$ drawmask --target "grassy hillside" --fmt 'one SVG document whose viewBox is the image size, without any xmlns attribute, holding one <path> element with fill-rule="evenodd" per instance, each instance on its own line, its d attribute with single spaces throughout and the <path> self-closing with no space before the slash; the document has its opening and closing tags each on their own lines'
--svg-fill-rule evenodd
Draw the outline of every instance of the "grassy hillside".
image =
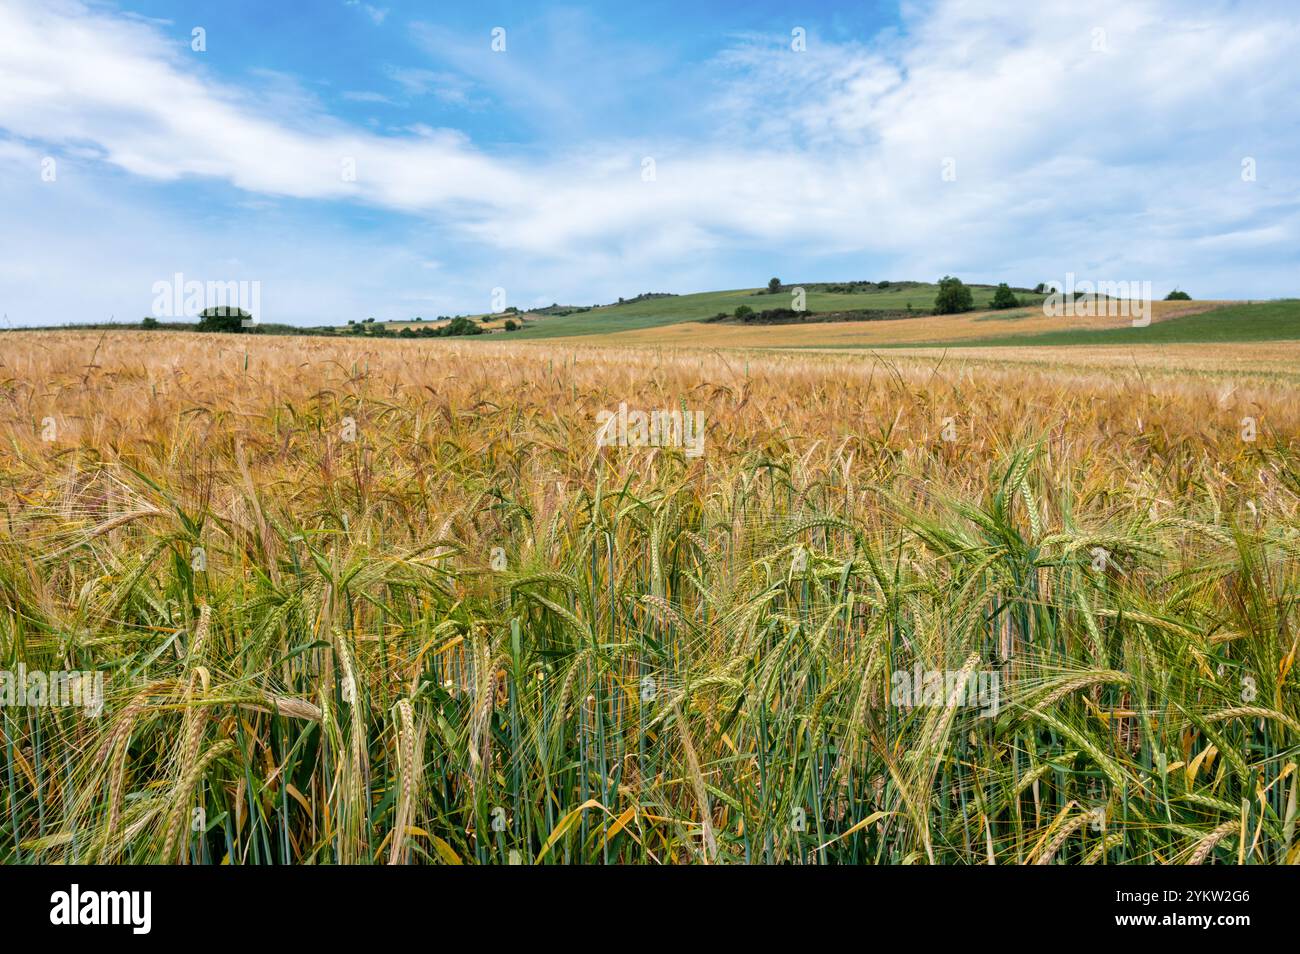
<svg viewBox="0 0 1300 954">
<path fill-rule="evenodd" d="M 755 311 L 790 307 L 791 295 L 788 289 L 771 296 L 765 289 L 752 288 L 683 295 L 605 306 L 577 314 L 545 318 L 534 325 L 512 334 L 512 339 L 535 339 L 617 333 L 712 318 L 720 313 L 732 314 L 738 306 L 747 305 Z M 807 310 L 813 314 L 863 309 L 900 310 L 909 306 L 920 312 L 928 312 L 933 306 L 938 286 L 929 282 L 898 289 L 893 288 L 856 293 L 829 292 L 810 287 L 806 295 Z M 976 307 L 987 307 L 993 293 L 991 286 L 970 286 Z M 1037 302 L 1041 296 L 1021 292 L 1021 297 Z"/>
<path fill-rule="evenodd" d="M 1051 332 L 1128 327 L 1128 318 L 1047 316 L 1039 306 L 998 311 L 974 311 L 953 315 L 920 315 L 898 318 L 889 317 L 852 321 L 807 321 L 790 324 L 774 324 L 726 322 L 689 322 L 599 336 L 598 341 L 617 344 L 717 348 L 833 348 L 924 347 L 936 342 L 983 341 L 995 336 L 1016 336 L 1017 340 Z M 1152 302 L 1153 320 L 1159 322 L 1240 303 L 1236 302 L 1161 302 Z"/>
</svg>

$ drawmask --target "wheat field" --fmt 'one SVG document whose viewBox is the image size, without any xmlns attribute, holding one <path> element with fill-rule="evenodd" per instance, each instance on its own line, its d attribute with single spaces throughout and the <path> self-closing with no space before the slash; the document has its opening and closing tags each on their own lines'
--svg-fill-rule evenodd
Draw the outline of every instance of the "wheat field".
<svg viewBox="0 0 1300 954">
<path fill-rule="evenodd" d="M 0 371 L 0 668 L 102 677 L 102 706 L 5 705 L 0 750 L 0 861 L 13 863 L 884 864 L 1295 864 L 1300 711 L 1296 661 L 1300 492 L 1300 404 L 1287 377 L 1120 373 L 1115 367 L 964 360 L 951 355 L 761 354 L 489 342 L 365 341 L 160 333 L 36 332 L 4 335 Z M 597 415 L 620 407 L 702 413 L 705 442 L 698 457 L 673 447 L 597 446 Z"/>
<path fill-rule="evenodd" d="M 1027 337 L 1047 332 L 1070 330 L 1109 330 L 1131 326 L 1132 318 L 1115 316 L 1047 315 L 1039 305 L 1000 311 L 977 310 L 955 315 L 933 315 L 865 321 L 810 322 L 791 324 L 759 324 L 692 321 L 604 334 L 602 344 L 690 347 L 845 348 L 890 347 L 909 344 L 920 346 L 937 340 L 970 341 L 1009 334 Z M 1232 302 L 1216 301 L 1156 301 L 1148 303 L 1151 321 L 1156 323 L 1209 311 Z"/>
</svg>

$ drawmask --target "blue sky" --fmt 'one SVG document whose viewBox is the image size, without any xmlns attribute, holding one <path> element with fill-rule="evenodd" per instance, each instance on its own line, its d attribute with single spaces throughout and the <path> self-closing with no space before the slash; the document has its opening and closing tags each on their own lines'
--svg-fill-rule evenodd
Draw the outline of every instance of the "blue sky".
<svg viewBox="0 0 1300 954">
<path fill-rule="evenodd" d="M 345 2 L 97 3 L 0 0 L 0 309 L 9 325 L 136 319 L 152 311 L 155 284 L 181 272 L 187 280 L 260 282 L 263 320 L 307 324 L 487 311 L 498 288 L 511 306 L 604 302 L 650 290 L 684 292 L 786 281 L 935 279 L 948 272 L 972 281 L 1150 280 L 1158 293 L 1178 285 L 1200 298 L 1293 296 L 1300 288 L 1300 11 L 1290 4 L 1171 2 L 1026 3 L 442 4 Z M 205 50 L 194 50 L 193 29 L 202 28 Z"/>
</svg>

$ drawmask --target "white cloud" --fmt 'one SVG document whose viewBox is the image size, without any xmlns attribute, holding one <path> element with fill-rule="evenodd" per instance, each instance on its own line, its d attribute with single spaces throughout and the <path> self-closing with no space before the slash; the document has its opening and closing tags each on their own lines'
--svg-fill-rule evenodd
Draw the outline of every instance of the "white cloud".
<svg viewBox="0 0 1300 954">
<path fill-rule="evenodd" d="M 345 0 L 345 5 L 358 8 L 364 12 L 376 26 L 383 24 L 389 12 L 388 8 L 379 8 L 367 3 L 363 3 L 358 0 Z"/>
<path fill-rule="evenodd" d="M 387 104 L 392 105 L 392 99 L 380 93 L 367 91 L 345 91 L 342 95 L 343 99 L 355 102 Z"/>
<path fill-rule="evenodd" d="M 472 98 L 473 84 L 464 77 L 450 71 L 437 71 L 419 68 L 400 67 L 389 65 L 385 70 L 388 76 L 395 81 L 408 96 L 418 96 L 431 95 L 444 103 L 464 106 L 481 104 L 475 103 Z"/>
<path fill-rule="evenodd" d="M 941 271 L 1030 281 L 1098 267 L 1172 284 L 1192 274 L 1259 294 L 1283 291 L 1300 225 L 1294 156 L 1300 137 L 1285 121 L 1300 92 L 1300 30 L 1294 13 L 1207 5 L 1107 2 L 1082 12 L 1070 5 L 936 4 L 906 8 L 905 30 L 870 43 L 831 43 L 811 34 L 805 54 L 790 51 L 788 38 L 735 37 L 703 77 L 697 117 L 713 120 L 716 135 L 618 141 L 549 142 L 527 154 L 489 154 L 456 131 L 413 127 L 385 136 L 342 122 L 301 91 L 264 77 L 251 90 L 215 80 L 202 57 L 168 41 L 152 24 L 65 2 L 0 6 L 0 129 L 38 149 L 79 150 L 144 180 L 216 179 L 258 197 L 353 202 L 427 219 L 444 235 L 496 254 L 550 287 L 603 286 L 593 271 L 610 268 L 659 289 L 701 272 L 701 261 L 729 250 L 797 248 L 801 255 L 861 255 L 897 263 L 895 277 L 936 277 Z M 479 82 L 527 87 L 537 106 L 560 114 L 570 108 L 555 89 L 540 89 L 505 56 L 483 55 L 496 74 L 464 78 L 470 63 L 463 51 L 448 70 L 394 69 L 389 73 L 410 96 L 427 92 L 461 103 Z M 1237 173 L 1245 154 L 1259 158 L 1259 181 L 1244 184 Z M 1256 272 L 1214 258 L 1229 253 L 1253 256 Z M 641 160 L 655 158 L 656 180 L 643 182 Z M 944 159 L 955 161 L 956 181 L 940 178 Z M 376 94 L 346 93 L 354 101 L 381 101 Z M 357 181 L 342 174 L 351 159 Z"/>
</svg>

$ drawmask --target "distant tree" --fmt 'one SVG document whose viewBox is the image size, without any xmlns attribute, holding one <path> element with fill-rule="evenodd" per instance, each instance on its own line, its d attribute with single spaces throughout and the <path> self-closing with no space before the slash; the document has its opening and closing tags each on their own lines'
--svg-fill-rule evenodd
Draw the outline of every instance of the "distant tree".
<svg viewBox="0 0 1300 954">
<path fill-rule="evenodd" d="M 741 320 L 747 321 L 751 319 L 754 313 L 752 308 L 746 305 L 739 305 L 734 312 L 734 317 Z"/>
<path fill-rule="evenodd" d="M 415 316 L 414 321 L 417 322 L 422 322 L 423 318 L 420 316 Z"/>
<path fill-rule="evenodd" d="M 520 325 L 512 319 L 507 319 L 504 323 L 504 327 L 505 331 L 510 332 L 517 330 Z"/>
<path fill-rule="evenodd" d="M 957 277 L 945 276 L 939 283 L 939 289 L 935 302 L 936 312 L 940 314 L 949 314 L 967 311 L 973 307 L 973 299 L 970 289 Z"/>
<path fill-rule="evenodd" d="M 238 333 L 246 330 L 242 322 L 252 317 L 251 313 L 236 307 L 224 306 L 208 307 L 200 312 L 197 330 L 205 332 L 215 332 Z"/>
<path fill-rule="evenodd" d="M 781 281 L 778 277 L 774 277 L 769 280 L 767 288 L 769 294 L 777 294 L 781 289 L 782 285 Z"/>
<path fill-rule="evenodd" d="M 365 319 L 365 323 L 372 324 L 376 321 L 374 317 L 368 317 Z"/>
<path fill-rule="evenodd" d="M 1186 292 L 1176 288 L 1165 296 L 1165 300 L 1168 301 L 1179 300 L 1188 301 L 1192 300 L 1190 295 Z"/>
<path fill-rule="evenodd" d="M 1045 283 L 1040 282 L 1035 286 L 1034 291 L 1037 294 L 1045 294 L 1047 290 Z"/>
<path fill-rule="evenodd" d="M 141 320 L 140 327 L 143 329 L 155 329 L 159 327 L 159 323 L 155 317 L 147 316 Z"/>
<path fill-rule="evenodd" d="M 1017 298 L 1010 288 L 1007 283 L 1003 282 L 998 285 L 992 298 L 991 303 L 991 308 L 996 309 L 1005 309 L 1017 307 L 1020 304 Z"/>
<path fill-rule="evenodd" d="M 415 332 L 409 327 L 403 327 L 399 332 L 399 337 L 404 337 L 411 338 L 415 337 Z"/>
<path fill-rule="evenodd" d="M 883 280 L 877 283 L 877 287 L 880 289 L 888 289 L 890 286 L 890 281 L 886 280 Z"/>
<path fill-rule="evenodd" d="M 485 333 L 482 326 L 465 317 L 457 316 L 441 332 L 446 336 L 453 336 L 476 335 Z"/>
</svg>

